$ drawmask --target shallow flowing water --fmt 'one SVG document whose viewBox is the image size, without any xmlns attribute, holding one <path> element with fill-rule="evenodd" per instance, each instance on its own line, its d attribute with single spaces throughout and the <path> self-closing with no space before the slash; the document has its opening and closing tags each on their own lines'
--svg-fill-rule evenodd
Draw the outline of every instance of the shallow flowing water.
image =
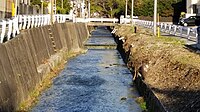
<svg viewBox="0 0 200 112">
<path fill-rule="evenodd" d="M 42 94 L 38 103 L 32 110 L 32 112 L 141 112 L 139 105 L 135 102 L 135 98 L 139 96 L 132 82 L 132 76 L 130 72 L 121 58 L 120 53 L 116 50 L 110 49 L 89 49 L 86 54 L 82 54 L 72 59 L 67 63 L 65 68 L 59 75 L 59 76 L 54 79 L 52 87 L 51 87 Z M 87 44 L 96 44 L 100 45 L 115 44 L 114 40 L 112 36 L 108 30 L 104 27 L 100 27 L 92 33 L 92 37 L 89 39 Z"/>
</svg>

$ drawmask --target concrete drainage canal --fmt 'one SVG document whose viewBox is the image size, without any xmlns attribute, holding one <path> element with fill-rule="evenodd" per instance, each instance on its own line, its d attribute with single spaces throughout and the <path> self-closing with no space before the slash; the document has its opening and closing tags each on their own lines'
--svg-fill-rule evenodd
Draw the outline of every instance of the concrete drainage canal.
<svg viewBox="0 0 200 112">
<path fill-rule="evenodd" d="M 116 49 L 116 44 L 109 30 L 104 27 L 99 27 L 93 32 L 91 37 L 86 44 L 87 49 L 88 47 L 88 53 L 80 55 L 70 60 L 67 64 L 64 70 L 60 73 L 58 77 L 54 79 L 52 87 L 51 87 L 42 94 L 38 103 L 31 111 L 36 112 L 142 112 L 141 104 L 136 103 L 136 99 L 140 98 L 135 86 L 132 82 L 132 77 L 131 72 L 127 69 L 126 65 L 123 61 L 120 54 Z"/>
</svg>

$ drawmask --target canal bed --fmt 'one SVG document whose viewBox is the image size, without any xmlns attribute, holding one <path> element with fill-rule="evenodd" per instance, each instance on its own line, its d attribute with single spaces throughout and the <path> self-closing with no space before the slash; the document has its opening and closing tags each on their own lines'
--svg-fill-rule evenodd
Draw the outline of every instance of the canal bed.
<svg viewBox="0 0 200 112">
<path fill-rule="evenodd" d="M 52 87 L 51 87 L 42 94 L 38 103 L 31 111 L 34 112 L 140 112 L 142 111 L 139 106 L 134 100 L 139 96 L 135 86 L 132 82 L 132 76 L 130 72 L 127 68 L 121 57 L 119 52 L 114 49 L 97 49 L 93 48 L 88 50 L 87 54 L 82 54 L 70 60 L 66 65 L 65 69 L 54 79 Z M 104 27 L 100 27 L 92 33 L 92 37 L 88 40 L 88 44 L 100 45 L 115 44 L 114 40 L 112 36 L 108 30 Z"/>
</svg>

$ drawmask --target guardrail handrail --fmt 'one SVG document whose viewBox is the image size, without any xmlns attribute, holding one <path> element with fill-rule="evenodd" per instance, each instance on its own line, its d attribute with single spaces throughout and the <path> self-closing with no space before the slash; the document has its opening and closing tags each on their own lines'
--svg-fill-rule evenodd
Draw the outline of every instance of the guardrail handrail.
<svg viewBox="0 0 200 112">
<path fill-rule="evenodd" d="M 157 25 L 158 26 L 160 27 L 160 31 L 164 33 L 166 33 L 172 35 L 181 37 L 186 38 L 189 40 L 197 42 L 197 37 L 198 35 L 197 28 L 192 28 L 178 25 L 170 24 L 162 22 L 158 22 Z M 143 20 L 135 19 L 133 20 L 136 25 L 143 26 L 143 27 L 153 29 L 153 21 L 149 21 Z"/>
<path fill-rule="evenodd" d="M 50 15 L 17 15 L 16 17 L 8 19 L 9 20 L 4 20 L 0 21 L 0 43 L 4 43 L 2 42 L 6 39 L 9 40 L 13 37 L 14 37 L 21 32 L 19 31 L 22 30 L 31 28 L 38 27 L 46 25 L 50 25 Z M 72 16 L 71 15 L 59 14 L 55 14 L 53 17 L 53 22 L 57 21 L 59 23 L 63 23 L 67 20 L 66 19 L 72 20 Z"/>
<path fill-rule="evenodd" d="M 9 40 L 13 37 L 14 37 L 21 32 L 19 31 L 22 30 L 31 28 L 38 27 L 46 25 L 50 25 L 50 15 L 17 15 L 17 16 L 8 20 L 2 20 L 0 23 L 0 39 L 0 43 L 3 43 L 5 39 L 8 40 Z M 99 22 L 104 23 L 102 22 L 113 23 L 117 23 L 119 20 L 115 18 L 75 18 L 75 16 L 63 14 L 55 14 L 53 17 L 53 22 L 57 21 L 58 23 L 62 23 L 66 21 L 66 19 L 71 20 L 73 20 L 73 22 Z"/>
</svg>

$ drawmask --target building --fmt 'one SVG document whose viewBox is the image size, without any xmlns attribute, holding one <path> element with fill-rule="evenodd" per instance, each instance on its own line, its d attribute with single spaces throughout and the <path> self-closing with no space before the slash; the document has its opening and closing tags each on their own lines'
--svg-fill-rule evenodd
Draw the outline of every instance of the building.
<svg viewBox="0 0 200 112">
<path fill-rule="evenodd" d="M 15 0 L 0 0 L 0 18 L 7 18 L 12 16 L 12 2 L 13 4 Z"/>
<path fill-rule="evenodd" d="M 30 5 L 30 0 L 0 0 L 0 19 L 7 18 L 8 18 L 12 17 L 12 13 L 16 11 L 14 9 L 15 5 L 17 5 L 17 14 L 34 14 L 34 9 L 36 9 L 36 8 Z"/>
<path fill-rule="evenodd" d="M 200 0 L 186 0 L 186 7 L 187 11 L 186 14 L 186 18 L 192 16 L 194 16 L 199 15 L 200 17 Z"/>
<path fill-rule="evenodd" d="M 33 10 L 31 6 L 30 5 L 30 0 L 18 0 L 18 7 L 17 14 L 32 14 L 33 12 Z"/>
</svg>

